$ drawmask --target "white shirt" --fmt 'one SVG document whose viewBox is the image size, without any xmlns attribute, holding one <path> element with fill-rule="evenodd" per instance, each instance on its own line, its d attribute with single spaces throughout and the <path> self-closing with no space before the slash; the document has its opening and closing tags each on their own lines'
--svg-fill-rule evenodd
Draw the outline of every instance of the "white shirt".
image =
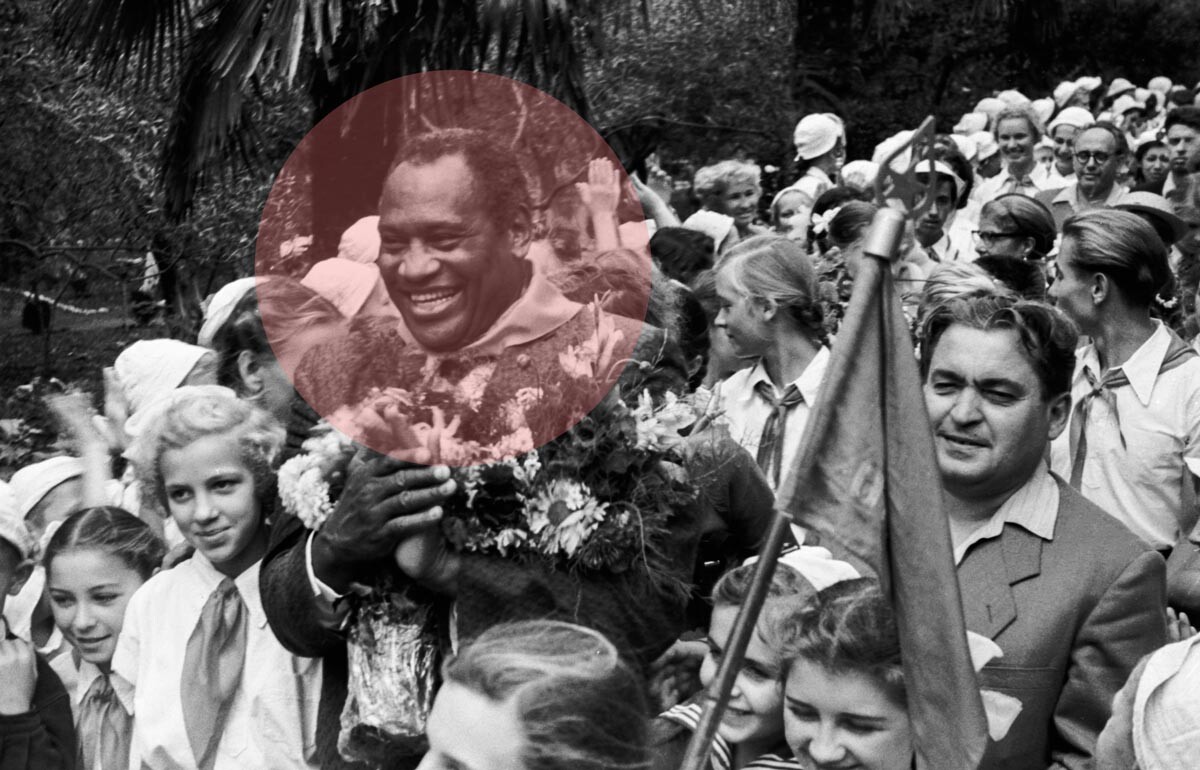
<svg viewBox="0 0 1200 770">
<path fill-rule="evenodd" d="M 1052 540 L 1057 518 L 1060 494 L 1057 483 L 1050 474 L 1044 462 L 1040 462 L 1033 475 L 1004 502 L 990 518 L 960 540 L 955 536 L 954 551 L 955 564 L 960 565 L 972 545 L 1001 535 L 1006 524 L 1014 524 L 1047 541 Z"/>
<path fill-rule="evenodd" d="M 1047 166 L 1038 164 L 1030 175 L 1031 179 L 1044 190 L 1054 189 L 1066 186 L 1075 182 L 1076 178 L 1073 169 L 1070 174 L 1064 175 L 1059 171 L 1056 163 L 1052 162 Z"/>
<path fill-rule="evenodd" d="M 1092 398 L 1086 432 L 1086 452 L 1080 490 L 1084 496 L 1116 518 L 1154 548 L 1173 546 L 1180 531 L 1190 531 L 1195 519 L 1191 504 L 1191 475 L 1200 475 L 1200 358 L 1189 360 L 1168 372 L 1158 373 L 1170 343 L 1169 331 L 1159 323 L 1157 330 L 1121 367 L 1131 384 L 1111 391 L 1119 412 L 1120 432 L 1108 402 L 1102 397 Z M 1079 349 L 1072 388 L 1073 402 L 1091 390 L 1082 372 L 1088 366 L 1098 379 L 1102 374 L 1094 344 Z M 1069 478 L 1072 466 L 1070 426 L 1052 443 L 1051 467 L 1065 478 Z M 1120 433 L 1127 444 L 1122 448 Z"/>
<path fill-rule="evenodd" d="M 727 426 L 731 437 L 747 450 L 752 456 L 756 456 L 765 423 L 773 411 L 773 406 L 754 390 L 758 382 L 771 382 L 760 360 L 754 366 L 734 373 L 716 386 L 709 407 L 709 414 L 720 415 L 718 421 Z M 830 354 L 828 348 L 822 347 L 794 383 L 805 401 L 789 409 L 783 427 L 782 466 L 780 470 L 780 481 L 782 485 L 794 467 L 810 411 L 817 398 L 828 364 Z M 782 391 L 776 389 L 776 396 L 782 395 Z"/>
<path fill-rule="evenodd" d="M 1096 208 L 1114 207 L 1125 197 L 1127 190 L 1124 186 L 1115 183 L 1103 202 L 1097 203 L 1089 201 L 1081 196 L 1078 189 L 1078 183 L 1072 183 L 1060 191 L 1052 200 L 1050 207 L 1052 211 L 1057 204 L 1066 204 L 1076 213 L 1087 211 Z"/>
<path fill-rule="evenodd" d="M 984 180 L 976 189 L 972 196 L 982 205 L 987 203 L 1003 194 L 1009 193 L 1008 186 L 1010 180 L 1017 180 L 1017 187 L 1011 192 L 1017 192 L 1033 198 L 1040 191 L 1046 188 L 1034 178 L 1031 169 L 1030 176 L 1030 185 L 1022 185 L 1006 168 L 999 173 L 989 179 Z"/>
<path fill-rule="evenodd" d="M 134 728 L 130 754 L 130 770 L 163 770 L 196 766 L 184 723 L 180 686 L 187 642 L 197 624 L 203 606 L 224 577 L 198 552 L 191 559 L 150 579 L 131 598 L 113 661 L 114 688 L 120 696 L 119 677 L 133 688 Z M 258 588 L 260 561 L 234 579 L 249 614 L 245 664 L 240 688 L 234 699 L 217 752 L 216 770 L 314 768 L 317 709 L 320 695 L 321 661 L 294 656 L 282 647 L 268 625 Z"/>
</svg>

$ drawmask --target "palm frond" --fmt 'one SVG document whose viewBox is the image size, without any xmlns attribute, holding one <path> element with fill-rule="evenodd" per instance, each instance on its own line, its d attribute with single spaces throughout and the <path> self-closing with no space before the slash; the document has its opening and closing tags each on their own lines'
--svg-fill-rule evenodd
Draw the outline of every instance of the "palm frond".
<svg viewBox="0 0 1200 770">
<path fill-rule="evenodd" d="M 177 70 L 194 22 L 193 0 L 56 0 L 52 9 L 53 28 L 56 36 L 67 49 L 96 64 L 101 78 L 122 78 L 132 69 L 141 81 L 155 79 L 164 74 L 173 75 Z"/>
</svg>

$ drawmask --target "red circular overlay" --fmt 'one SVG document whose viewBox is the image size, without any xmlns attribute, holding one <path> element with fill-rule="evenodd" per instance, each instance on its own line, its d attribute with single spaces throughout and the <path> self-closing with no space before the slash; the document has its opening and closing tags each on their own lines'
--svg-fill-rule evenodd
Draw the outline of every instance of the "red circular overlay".
<svg viewBox="0 0 1200 770">
<path fill-rule="evenodd" d="M 536 448 L 572 428 L 607 396 L 638 352 L 651 285 L 648 237 L 638 199 L 614 152 L 588 123 L 556 98 L 512 79 L 480 73 L 439 71 L 400 78 L 371 89 L 337 107 L 305 136 L 279 172 L 265 207 L 256 246 L 259 301 L 264 328 L 282 369 L 302 397 L 337 430 L 379 453 L 410 460 L 415 449 L 429 449 L 433 462 L 462 466 L 502 460 Z"/>
</svg>

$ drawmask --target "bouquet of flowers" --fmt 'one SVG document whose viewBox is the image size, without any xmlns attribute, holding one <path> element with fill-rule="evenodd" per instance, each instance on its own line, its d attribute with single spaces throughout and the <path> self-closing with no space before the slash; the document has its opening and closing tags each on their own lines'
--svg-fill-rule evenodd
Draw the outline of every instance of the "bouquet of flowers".
<svg viewBox="0 0 1200 770">
<path fill-rule="evenodd" d="M 328 419 L 340 430 L 329 429 L 304 444 L 305 452 L 284 464 L 279 473 L 279 490 L 284 509 L 316 531 L 332 512 L 356 443 L 407 449 L 426 447 L 435 463 L 451 464 L 458 489 L 443 505 L 442 530 L 449 547 L 461 552 L 483 554 L 573 574 L 618 575 L 637 570 L 657 590 L 687 594 L 665 551 L 672 519 L 694 502 L 694 491 L 680 465 L 680 432 L 696 420 L 689 406 L 669 393 L 657 404 L 648 392 L 639 393 L 636 405 L 625 404 L 616 388 L 598 399 L 594 388 L 610 381 L 616 335 L 611 319 L 597 311 L 594 337 L 559 354 L 563 378 L 540 377 L 505 401 L 480 410 L 479 394 L 494 362 L 465 360 L 456 364 L 459 384 L 440 388 L 432 380 L 446 371 L 445 361 L 415 388 L 374 389 L 365 399 Z M 404 594 L 387 579 L 365 588 L 356 599 L 350 639 L 350 683 L 340 747 L 347 757 L 380 759 L 380 745 L 419 747 L 437 668 L 436 640 L 447 637 L 434 611 L 416 595 Z M 534 436 L 557 436 L 537 447 Z M 562 433 L 564 414 L 576 424 Z"/>
</svg>

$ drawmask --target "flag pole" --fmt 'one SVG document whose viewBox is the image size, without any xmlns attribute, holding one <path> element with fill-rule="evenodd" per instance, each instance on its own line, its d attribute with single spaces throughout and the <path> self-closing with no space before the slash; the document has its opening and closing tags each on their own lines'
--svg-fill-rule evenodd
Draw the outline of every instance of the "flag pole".
<svg viewBox="0 0 1200 770">
<path fill-rule="evenodd" d="M 681 764 L 681 770 L 702 770 L 706 767 L 720 722 L 764 602 L 787 534 L 793 519 L 787 511 L 777 507 L 773 521 L 754 568 L 750 591 L 740 608 L 712 685 L 702 696 L 703 710 Z M 864 253 L 881 261 L 879 269 L 885 269 L 898 256 L 906 219 L 905 214 L 881 205 L 866 236 Z M 915 187 L 915 163 L 903 179 L 892 175 L 893 193 L 905 199 L 911 211 L 918 200 L 913 192 L 922 192 L 923 185 Z M 888 158 L 889 162 L 911 147 L 915 150 L 922 139 L 931 144 L 934 118 L 928 117 L 913 135 Z M 881 172 L 877 185 L 877 196 L 882 203 L 885 193 L 882 183 L 885 175 Z M 811 465 L 815 459 L 810 452 L 801 451 L 801 462 Z M 918 208 L 922 210 L 929 205 L 929 196 L 925 196 Z"/>
</svg>

